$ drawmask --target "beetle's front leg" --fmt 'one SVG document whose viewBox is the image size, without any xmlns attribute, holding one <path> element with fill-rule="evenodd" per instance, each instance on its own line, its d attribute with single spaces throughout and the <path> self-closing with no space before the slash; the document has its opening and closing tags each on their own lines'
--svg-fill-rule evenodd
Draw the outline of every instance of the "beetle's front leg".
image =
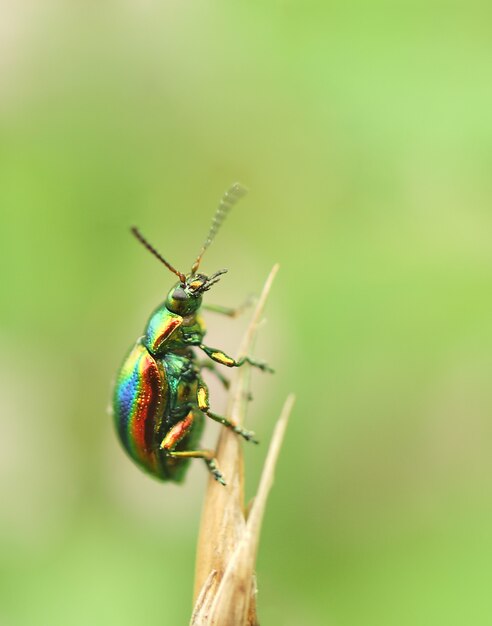
<svg viewBox="0 0 492 626">
<path fill-rule="evenodd" d="M 197 346 L 204 351 L 211 359 L 219 363 L 228 367 L 239 367 L 246 363 L 248 363 L 253 366 L 257 367 L 263 371 L 267 371 L 271 373 L 275 373 L 273 369 L 265 363 L 256 361 L 247 356 L 243 356 L 238 360 L 236 360 L 220 350 L 212 348 L 201 343 Z"/>
<path fill-rule="evenodd" d="M 217 305 L 206 303 L 202 304 L 202 309 L 206 310 L 227 316 L 232 318 L 236 318 L 245 311 L 248 307 L 252 305 L 255 300 L 254 296 L 249 296 L 242 304 L 235 308 L 222 306 L 223 305 Z"/>
<path fill-rule="evenodd" d="M 200 458 L 204 460 L 209 470 L 215 479 L 223 485 L 226 485 L 224 478 L 218 467 L 213 451 L 209 450 L 193 450 L 175 451 L 174 449 L 177 445 L 189 432 L 193 424 L 194 418 L 193 413 L 191 410 L 183 420 L 176 423 L 169 431 L 160 445 L 160 449 L 164 451 L 169 456 L 175 458 Z"/>
<path fill-rule="evenodd" d="M 209 399 L 209 394 L 208 387 L 202 379 L 199 379 L 199 384 L 197 394 L 198 407 L 208 416 L 212 419 L 231 429 L 236 433 L 240 435 L 245 439 L 254 443 L 259 443 L 255 438 L 255 432 L 247 430 L 234 423 L 234 422 L 223 416 L 218 415 L 210 410 Z"/>
<path fill-rule="evenodd" d="M 195 329 L 190 329 L 192 330 L 182 332 L 182 341 L 186 344 L 193 346 L 197 346 L 200 344 L 203 337 L 203 332 L 198 331 Z"/>
</svg>

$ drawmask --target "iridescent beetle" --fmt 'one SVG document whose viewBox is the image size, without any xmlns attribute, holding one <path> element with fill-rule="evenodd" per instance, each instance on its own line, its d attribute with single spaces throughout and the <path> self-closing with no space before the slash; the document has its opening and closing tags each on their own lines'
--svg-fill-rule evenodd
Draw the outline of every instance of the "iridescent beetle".
<svg viewBox="0 0 492 626">
<path fill-rule="evenodd" d="M 227 270 L 222 269 L 209 276 L 197 272 L 203 255 L 215 236 L 225 216 L 246 190 L 236 182 L 223 196 L 215 214 L 206 240 L 188 275 L 178 271 L 151 246 L 135 227 L 131 231 L 139 241 L 172 272 L 180 279 L 170 290 L 165 301 L 152 313 L 143 335 L 131 349 L 118 374 L 113 396 L 113 413 L 116 429 L 123 446 L 132 459 L 142 468 L 160 480 L 182 482 L 191 458 L 202 458 L 216 480 L 225 485 L 224 479 L 218 467 L 212 451 L 199 449 L 199 442 L 203 427 L 205 415 L 229 428 L 249 441 L 257 443 L 252 432 L 244 429 L 225 417 L 210 411 L 208 389 L 200 373 L 203 368 L 212 369 L 226 386 L 228 382 L 211 361 L 199 362 L 192 348 L 199 348 L 214 362 L 230 367 L 238 367 L 247 362 L 265 371 L 274 371 L 265 364 L 246 357 L 236 360 L 223 352 L 203 344 L 205 328 L 199 313 L 201 307 L 231 316 L 238 312 L 224 307 L 202 305 L 202 294 L 209 290 Z"/>
</svg>

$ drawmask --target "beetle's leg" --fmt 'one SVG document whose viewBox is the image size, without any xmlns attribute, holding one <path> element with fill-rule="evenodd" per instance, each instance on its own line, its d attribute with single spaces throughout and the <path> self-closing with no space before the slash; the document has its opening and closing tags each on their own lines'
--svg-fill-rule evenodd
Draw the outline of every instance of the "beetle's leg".
<svg viewBox="0 0 492 626">
<path fill-rule="evenodd" d="M 209 393 L 208 388 L 202 379 L 199 379 L 199 384 L 197 394 L 198 408 L 212 419 L 231 429 L 236 433 L 240 435 L 245 439 L 254 443 L 259 443 L 255 438 L 255 432 L 247 430 L 234 423 L 234 422 L 223 416 L 218 415 L 210 410 L 209 401 Z"/>
<path fill-rule="evenodd" d="M 226 483 L 222 474 L 218 468 L 216 460 L 214 456 L 214 452 L 210 450 L 192 450 L 188 451 L 169 451 L 168 455 L 174 458 L 200 458 L 204 460 L 209 470 L 218 482 L 225 486 Z"/>
<path fill-rule="evenodd" d="M 160 449 L 169 452 L 171 452 L 176 446 L 189 432 L 193 424 L 194 419 L 193 412 L 189 411 L 185 418 L 176 423 L 168 432 L 160 445 Z"/>
<path fill-rule="evenodd" d="M 182 336 L 182 341 L 186 344 L 193 346 L 198 346 L 203 338 L 203 332 L 199 332 L 195 330 L 189 331 L 183 331 Z"/>
<path fill-rule="evenodd" d="M 213 373 L 220 381 L 223 385 L 226 390 L 229 390 L 230 386 L 230 380 L 221 373 L 217 368 L 216 364 L 212 362 L 207 360 L 208 361 L 200 361 L 198 365 L 200 369 L 207 369 Z"/>
<path fill-rule="evenodd" d="M 226 390 L 229 390 L 230 386 L 230 380 L 221 373 L 218 369 L 215 363 L 210 361 L 200 361 L 198 365 L 200 369 L 207 369 L 213 373 L 220 381 L 223 385 Z M 248 401 L 254 400 L 253 399 L 252 393 L 248 391 L 246 397 Z"/>
<path fill-rule="evenodd" d="M 239 367 L 246 363 L 248 363 L 253 366 L 257 367 L 263 371 L 274 372 L 272 368 L 265 363 L 256 361 L 247 356 L 243 356 L 238 360 L 236 360 L 220 350 L 212 348 L 201 343 L 197 346 L 201 349 L 213 360 L 228 367 Z"/>
<path fill-rule="evenodd" d="M 197 450 L 175 451 L 174 449 L 179 442 L 188 434 L 193 424 L 194 416 L 191 410 L 182 421 L 181 420 L 174 425 L 167 434 L 160 445 L 160 449 L 164 451 L 169 456 L 175 458 L 202 458 L 205 462 L 209 470 L 217 481 L 225 486 L 226 484 L 223 476 L 217 466 L 216 460 L 214 456 L 214 452 L 210 450 Z"/>
<path fill-rule="evenodd" d="M 201 305 L 201 309 L 228 316 L 228 317 L 235 318 L 241 314 L 254 302 L 255 298 L 253 296 L 249 296 L 242 304 L 235 308 L 205 303 Z"/>
</svg>

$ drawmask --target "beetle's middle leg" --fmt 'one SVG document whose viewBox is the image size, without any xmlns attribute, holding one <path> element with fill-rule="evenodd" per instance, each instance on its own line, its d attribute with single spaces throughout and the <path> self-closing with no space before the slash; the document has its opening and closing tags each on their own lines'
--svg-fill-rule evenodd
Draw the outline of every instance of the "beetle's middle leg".
<svg viewBox="0 0 492 626">
<path fill-rule="evenodd" d="M 198 367 L 201 369 L 207 369 L 213 373 L 218 379 L 222 384 L 227 391 L 230 387 L 230 380 L 222 374 L 222 373 L 217 367 L 216 363 L 212 362 L 208 360 L 198 362 Z"/>
<path fill-rule="evenodd" d="M 200 458 L 204 460 L 209 470 L 215 479 L 223 485 L 226 485 L 224 478 L 218 467 L 213 451 L 209 450 L 189 450 L 177 451 L 174 449 L 178 444 L 191 430 L 194 420 L 193 412 L 189 411 L 185 418 L 176 423 L 168 432 L 160 445 L 160 449 L 164 451 L 169 456 L 175 458 Z"/>
<path fill-rule="evenodd" d="M 255 432 L 247 430 L 234 423 L 234 422 L 223 416 L 216 414 L 210 410 L 209 399 L 209 394 L 208 387 L 202 379 L 199 379 L 199 384 L 197 394 L 198 408 L 213 420 L 218 422 L 234 431 L 236 433 L 240 435 L 245 439 L 254 443 L 259 443 L 255 438 Z"/>
<path fill-rule="evenodd" d="M 207 369 L 215 375 L 222 384 L 226 390 L 230 390 L 230 380 L 222 374 L 222 373 L 217 367 L 216 363 L 208 360 L 199 361 L 198 365 L 199 369 Z M 248 391 L 246 397 L 248 401 L 254 400 L 252 394 Z"/>
</svg>

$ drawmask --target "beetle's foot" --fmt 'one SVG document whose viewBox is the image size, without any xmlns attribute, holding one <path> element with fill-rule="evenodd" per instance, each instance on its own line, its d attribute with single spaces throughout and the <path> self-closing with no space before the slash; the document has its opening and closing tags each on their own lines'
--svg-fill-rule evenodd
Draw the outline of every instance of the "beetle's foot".
<svg viewBox="0 0 492 626">
<path fill-rule="evenodd" d="M 255 365 L 260 369 L 260 370 L 265 372 L 272 373 L 272 374 L 275 373 L 275 370 L 266 363 L 262 362 L 260 362 Z"/>
<path fill-rule="evenodd" d="M 247 441 L 249 441 L 256 444 L 259 444 L 259 442 L 256 438 L 255 433 L 252 431 L 247 430 L 237 426 L 233 427 L 234 432 L 235 432 L 240 435 Z"/>
<path fill-rule="evenodd" d="M 243 362 L 247 362 L 251 365 L 265 372 L 274 373 L 274 369 L 269 366 L 266 362 L 258 361 L 254 360 L 249 357 L 244 357 L 244 358 Z"/>
<path fill-rule="evenodd" d="M 224 477 L 218 468 L 215 459 L 206 460 L 206 462 L 209 470 L 214 478 L 221 484 L 226 487 L 226 483 Z"/>
</svg>

